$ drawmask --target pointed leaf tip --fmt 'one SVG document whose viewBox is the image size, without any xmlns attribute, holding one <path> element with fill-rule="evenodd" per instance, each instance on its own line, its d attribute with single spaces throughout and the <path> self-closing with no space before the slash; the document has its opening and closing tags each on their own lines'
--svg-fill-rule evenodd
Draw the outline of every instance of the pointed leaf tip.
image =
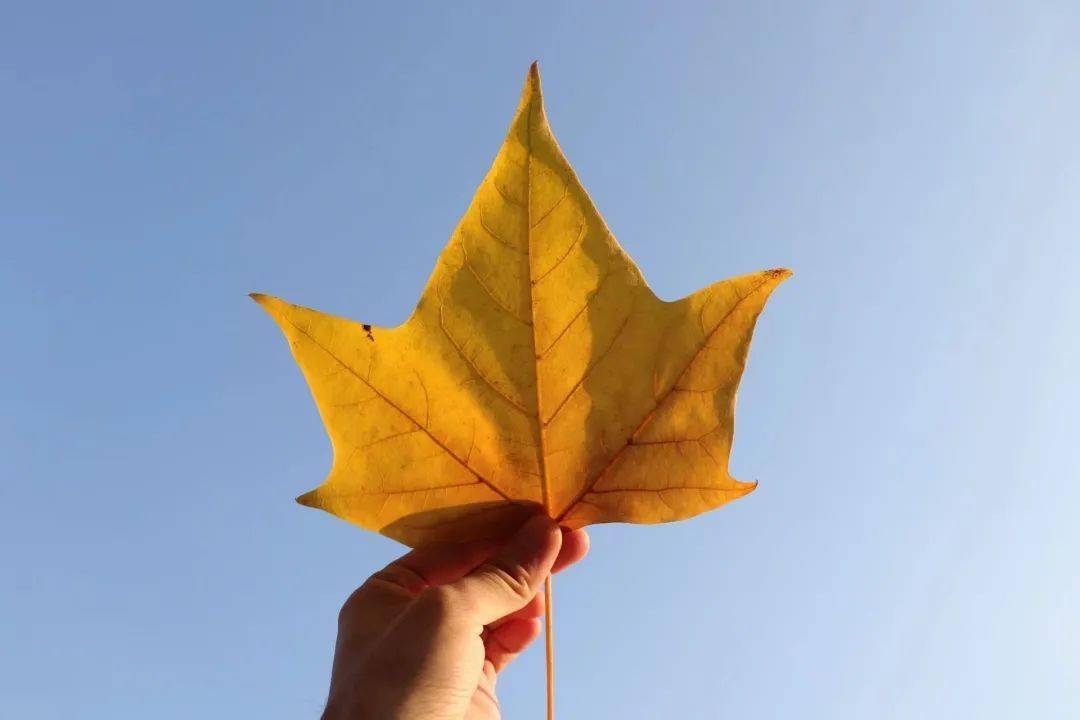
<svg viewBox="0 0 1080 720">
<path fill-rule="evenodd" d="M 276 312 L 280 312 L 285 307 L 289 305 L 276 296 L 260 293 L 249 293 L 249 297 L 268 313 L 274 316 Z"/>
<path fill-rule="evenodd" d="M 318 508 L 320 505 L 316 498 L 317 490 L 311 490 L 296 497 L 295 499 L 298 504 L 308 507 Z"/>
<path fill-rule="evenodd" d="M 538 66 L 538 61 L 534 61 L 531 65 L 527 74 L 524 92 L 526 94 L 535 94 L 538 98 L 542 98 L 542 90 L 540 76 Z"/>
<path fill-rule="evenodd" d="M 261 293 L 253 292 L 248 295 L 251 299 L 261 307 L 265 311 L 272 316 L 274 315 L 274 307 L 275 303 L 278 299 L 273 296 Z"/>
</svg>

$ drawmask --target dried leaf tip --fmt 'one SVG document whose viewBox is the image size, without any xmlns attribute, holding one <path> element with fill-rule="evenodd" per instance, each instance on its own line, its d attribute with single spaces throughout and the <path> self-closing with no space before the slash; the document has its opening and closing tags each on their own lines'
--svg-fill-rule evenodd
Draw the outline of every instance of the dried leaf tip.
<svg viewBox="0 0 1080 720">
<path fill-rule="evenodd" d="M 308 507 L 318 508 L 322 507 L 316 498 L 317 490 L 313 490 L 296 497 L 295 499 L 298 504 Z"/>
<path fill-rule="evenodd" d="M 268 312 L 271 312 L 271 308 L 276 304 L 281 304 L 280 300 L 274 296 L 255 292 L 247 294 L 251 299 Z"/>
<path fill-rule="evenodd" d="M 534 61 L 531 65 L 527 74 L 524 91 L 523 94 L 527 96 L 535 95 L 537 99 L 542 100 L 542 92 L 541 81 L 539 72 L 538 61 Z"/>
<path fill-rule="evenodd" d="M 278 317 L 289 304 L 274 296 L 261 293 L 249 293 L 249 297 L 261 307 L 265 311 L 273 317 Z"/>
</svg>

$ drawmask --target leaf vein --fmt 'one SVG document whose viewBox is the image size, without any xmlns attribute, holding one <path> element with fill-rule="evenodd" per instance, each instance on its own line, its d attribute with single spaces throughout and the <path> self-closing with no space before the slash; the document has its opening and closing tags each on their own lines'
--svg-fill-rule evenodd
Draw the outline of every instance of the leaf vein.
<svg viewBox="0 0 1080 720">
<path fill-rule="evenodd" d="M 490 228 L 489 228 L 485 219 L 485 214 L 483 208 L 479 206 L 478 210 L 479 224 L 484 232 L 497 242 L 507 248 L 519 254 L 527 256 L 528 252 L 505 240 L 496 233 Z"/>
<path fill-rule="evenodd" d="M 450 332 L 445 323 L 442 306 L 440 306 L 439 315 L 439 321 L 440 329 L 457 353 L 473 372 L 475 376 L 485 385 L 511 406 L 527 417 L 531 417 L 529 411 L 500 388 L 482 372 L 472 359 L 465 353 L 463 348 Z"/>
<path fill-rule="evenodd" d="M 379 396 L 392 408 L 408 420 L 419 426 L 419 423 L 404 410 L 383 393 L 372 383 L 357 372 L 342 359 L 289 319 L 282 315 L 282 320 L 292 326 L 296 331 L 325 352 L 355 377 L 366 385 Z M 448 455 L 480 481 L 506 500 L 512 502 L 511 498 L 488 480 L 479 474 L 428 429 L 424 427 L 425 434 Z"/>
<path fill-rule="evenodd" d="M 691 357 L 675 382 L 666 392 L 657 399 L 652 409 L 645 416 L 628 438 L 590 482 L 583 488 L 557 517 L 557 521 L 564 519 L 582 497 L 588 493 L 593 491 L 596 485 L 616 463 L 621 458 L 627 447 L 637 444 L 633 440 L 637 435 L 651 420 L 655 415 L 656 411 L 672 396 L 672 390 L 678 385 L 717 330 L 727 322 L 742 303 L 761 289 L 771 278 L 764 278 L 750 291 L 738 299 L 728 312 L 721 318 L 703 340 L 701 344 Z"/>
<path fill-rule="evenodd" d="M 570 399 L 584 383 L 598 365 L 608 356 L 626 327 L 630 318 L 634 314 L 632 309 L 624 318 L 618 329 L 617 329 L 608 345 L 603 351 L 586 369 L 582 376 L 575 384 L 556 408 L 552 414 L 543 424 L 546 426 L 553 422 Z"/>
<path fill-rule="evenodd" d="M 533 281 L 534 285 L 541 282 L 563 263 L 575 248 L 579 246 L 585 234 L 586 223 L 583 217 L 579 227 L 578 235 L 574 241 L 570 244 L 565 252 L 556 261 L 552 266 L 538 276 Z"/>
<path fill-rule="evenodd" d="M 470 260 L 464 241 L 464 232 L 459 235 L 459 245 L 462 251 L 463 259 L 463 266 L 467 269 L 484 292 L 498 309 L 502 311 L 518 322 L 528 327 L 532 325 L 531 321 L 522 318 L 510 308 L 503 303 L 488 286 Z"/>
<path fill-rule="evenodd" d="M 537 356 L 537 360 L 543 359 L 555 346 L 590 306 L 592 302 L 599 294 L 602 288 L 612 273 L 608 271 L 601 279 L 594 290 L 590 293 L 581 307 L 559 332 L 556 336 Z"/>
<path fill-rule="evenodd" d="M 491 183 L 492 185 L 503 200 L 509 205 L 521 208 L 526 204 L 510 196 L 493 177 Z"/>
<path fill-rule="evenodd" d="M 568 190 L 564 183 L 563 191 L 563 195 L 546 211 L 533 223 L 530 226 L 533 230 L 545 221 L 562 203 L 568 195 Z"/>
</svg>

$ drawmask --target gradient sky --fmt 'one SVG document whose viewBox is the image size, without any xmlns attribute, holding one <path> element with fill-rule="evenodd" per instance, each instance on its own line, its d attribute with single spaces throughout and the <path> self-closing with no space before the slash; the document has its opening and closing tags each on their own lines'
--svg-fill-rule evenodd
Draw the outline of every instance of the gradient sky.
<svg viewBox="0 0 1080 720">
<path fill-rule="evenodd" d="M 529 62 L 540 59 L 551 126 L 608 223 L 660 296 L 674 299 L 722 277 L 780 265 L 796 270 L 763 313 L 741 391 L 733 472 L 761 487 L 742 501 L 678 525 L 595 527 L 591 557 L 556 583 L 559 718 L 1060 718 L 1080 716 L 1079 349 L 1080 7 L 1061 3 L 394 3 L 21 3 L 0 17 L 0 302 L 7 325 L 0 363 L 0 716 L 15 718 L 316 718 L 325 697 L 337 609 L 352 587 L 401 551 L 393 542 L 291 502 L 325 476 L 331 452 L 309 393 L 279 332 L 245 294 L 258 290 L 365 322 L 393 326 L 410 312 L 440 251 L 500 144 Z M 507 719 L 543 717 L 543 655 L 536 647 L 499 684 Z"/>
</svg>

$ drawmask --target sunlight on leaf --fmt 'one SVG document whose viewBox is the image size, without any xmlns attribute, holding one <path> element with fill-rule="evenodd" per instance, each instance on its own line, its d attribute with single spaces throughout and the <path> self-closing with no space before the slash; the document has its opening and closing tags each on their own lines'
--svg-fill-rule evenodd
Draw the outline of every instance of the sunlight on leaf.
<svg viewBox="0 0 1080 720">
<path fill-rule="evenodd" d="M 265 295 L 252 295 L 281 327 L 310 386 L 334 447 L 334 465 L 324 483 L 298 500 L 411 545 L 505 534 L 537 506 L 568 528 L 604 522 L 657 523 L 687 518 L 749 493 L 756 485 L 735 480 L 728 472 L 736 394 L 757 317 L 774 288 L 791 274 L 787 269 L 767 270 L 722 281 L 672 303 L 658 299 L 610 232 L 558 146 L 545 116 L 538 72 L 533 65 L 505 141 L 439 260 L 412 316 L 397 328 L 379 328 L 320 313 Z"/>
</svg>

